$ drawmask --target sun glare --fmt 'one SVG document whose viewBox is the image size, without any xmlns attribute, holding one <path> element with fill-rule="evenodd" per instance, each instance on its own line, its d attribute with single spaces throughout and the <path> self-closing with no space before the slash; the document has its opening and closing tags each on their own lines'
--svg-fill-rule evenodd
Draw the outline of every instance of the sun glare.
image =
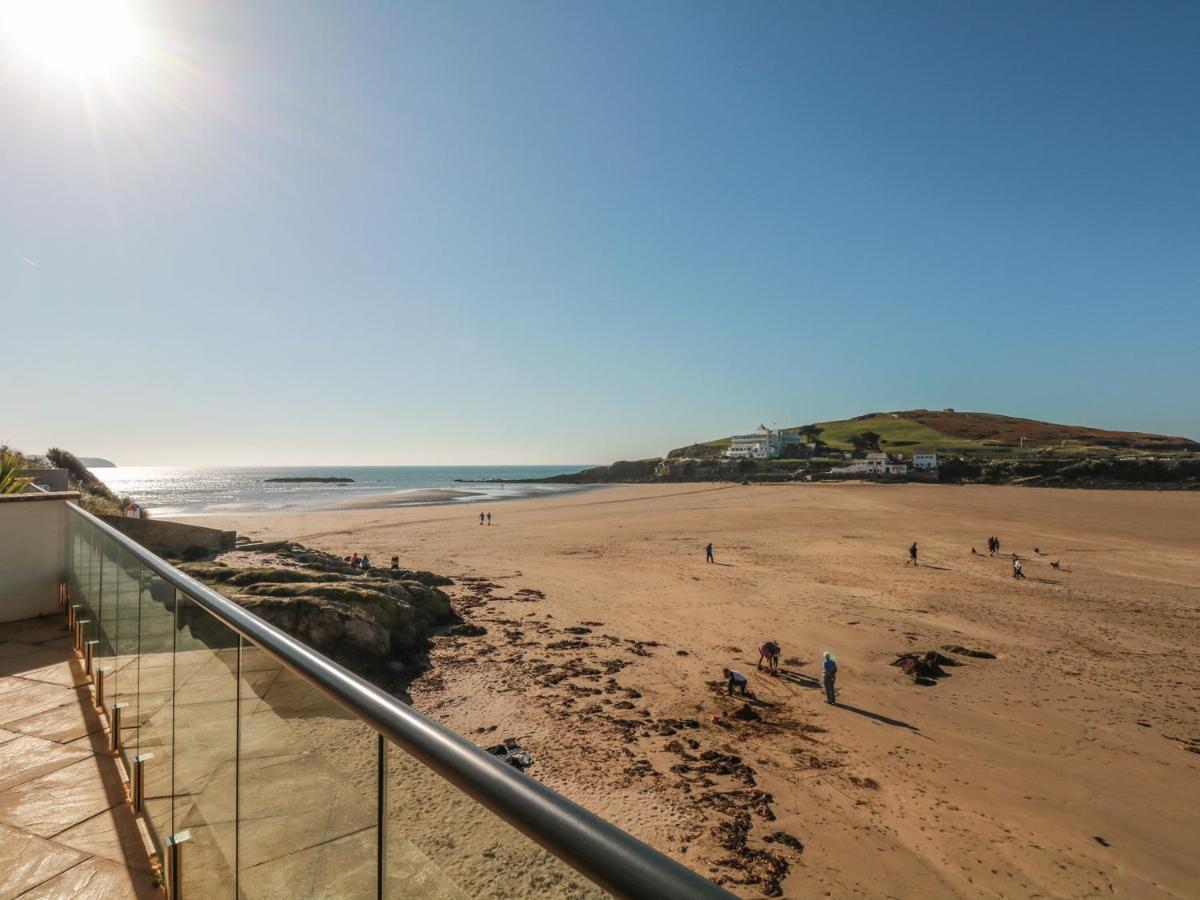
<svg viewBox="0 0 1200 900">
<path fill-rule="evenodd" d="M 60 74 L 86 79 L 104 76 L 130 61 L 137 53 L 141 44 L 139 30 L 124 0 L 0 0 L 0 35 L 14 52 L 31 59 Z"/>
</svg>

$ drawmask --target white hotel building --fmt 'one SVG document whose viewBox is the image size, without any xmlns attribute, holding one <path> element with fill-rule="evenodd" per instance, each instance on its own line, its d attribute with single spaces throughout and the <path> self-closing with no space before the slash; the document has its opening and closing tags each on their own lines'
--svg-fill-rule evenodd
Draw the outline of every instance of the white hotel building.
<svg viewBox="0 0 1200 900">
<path fill-rule="evenodd" d="M 728 458 L 768 459 L 780 457 L 785 449 L 793 448 L 801 443 L 800 436 L 794 432 L 768 429 L 765 425 L 760 425 L 758 429 L 749 434 L 732 436 L 730 445 L 725 454 Z"/>
<path fill-rule="evenodd" d="M 865 459 L 856 461 L 850 465 L 831 470 L 837 474 L 862 474 L 873 475 L 904 474 L 907 470 L 907 464 L 891 462 L 887 454 L 880 452 L 871 452 L 866 454 Z"/>
</svg>

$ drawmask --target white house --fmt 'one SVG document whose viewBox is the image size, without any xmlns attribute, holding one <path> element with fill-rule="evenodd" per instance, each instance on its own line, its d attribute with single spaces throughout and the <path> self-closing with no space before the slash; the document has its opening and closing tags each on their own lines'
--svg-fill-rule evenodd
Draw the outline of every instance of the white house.
<svg viewBox="0 0 1200 900">
<path fill-rule="evenodd" d="M 837 474 L 892 475 L 901 475 L 907 473 L 907 464 L 892 462 L 886 453 L 878 452 L 871 452 L 866 455 L 865 459 L 855 461 L 851 465 L 837 468 L 831 471 Z"/>
<path fill-rule="evenodd" d="M 925 470 L 936 470 L 938 467 L 937 453 L 914 453 L 912 465 L 914 469 Z"/>
<path fill-rule="evenodd" d="M 733 436 L 725 455 L 729 458 L 746 458 L 763 459 L 776 458 L 782 455 L 785 450 L 793 448 L 801 443 L 800 436 L 794 432 L 767 429 L 765 425 L 761 425 L 753 433 Z"/>
</svg>

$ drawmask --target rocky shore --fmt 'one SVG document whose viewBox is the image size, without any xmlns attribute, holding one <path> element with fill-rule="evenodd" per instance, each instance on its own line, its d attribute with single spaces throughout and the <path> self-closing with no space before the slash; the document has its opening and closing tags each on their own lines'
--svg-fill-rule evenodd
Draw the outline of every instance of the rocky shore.
<svg viewBox="0 0 1200 900">
<path fill-rule="evenodd" d="M 426 571 L 374 568 L 365 571 L 351 566 L 338 556 L 288 542 L 272 552 L 238 550 L 218 557 L 217 561 L 186 563 L 180 568 L 281 629 L 388 690 L 402 690 L 422 668 L 430 631 L 458 622 L 448 597 L 440 588 L 451 584 L 451 579 Z"/>
</svg>

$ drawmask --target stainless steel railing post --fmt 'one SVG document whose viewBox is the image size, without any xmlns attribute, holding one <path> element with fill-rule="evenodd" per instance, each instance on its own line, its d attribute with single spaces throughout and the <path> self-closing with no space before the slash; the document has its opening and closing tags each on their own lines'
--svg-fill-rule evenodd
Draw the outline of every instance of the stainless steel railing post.
<svg viewBox="0 0 1200 900">
<path fill-rule="evenodd" d="M 119 703 L 114 703 L 111 708 L 110 719 L 110 730 L 109 749 L 113 754 L 118 753 L 121 749 L 121 711 L 127 704 Z"/>
<path fill-rule="evenodd" d="M 95 704 L 98 709 L 104 710 L 104 687 L 105 669 L 101 668 L 97 668 L 94 676 Z"/>
<path fill-rule="evenodd" d="M 93 662 L 99 642 L 98 640 L 85 641 L 84 648 L 84 665 L 85 675 L 89 677 L 93 677 Z"/>
<path fill-rule="evenodd" d="M 135 814 L 141 814 L 144 803 L 144 768 L 145 762 L 153 758 L 153 753 L 144 753 L 134 757 L 131 778 L 131 801 L 132 809 Z"/>
<path fill-rule="evenodd" d="M 182 900 L 182 876 L 183 860 L 182 845 L 190 839 L 190 831 L 185 830 L 169 836 L 164 840 L 166 853 L 165 866 L 165 884 L 168 900 Z"/>
</svg>

